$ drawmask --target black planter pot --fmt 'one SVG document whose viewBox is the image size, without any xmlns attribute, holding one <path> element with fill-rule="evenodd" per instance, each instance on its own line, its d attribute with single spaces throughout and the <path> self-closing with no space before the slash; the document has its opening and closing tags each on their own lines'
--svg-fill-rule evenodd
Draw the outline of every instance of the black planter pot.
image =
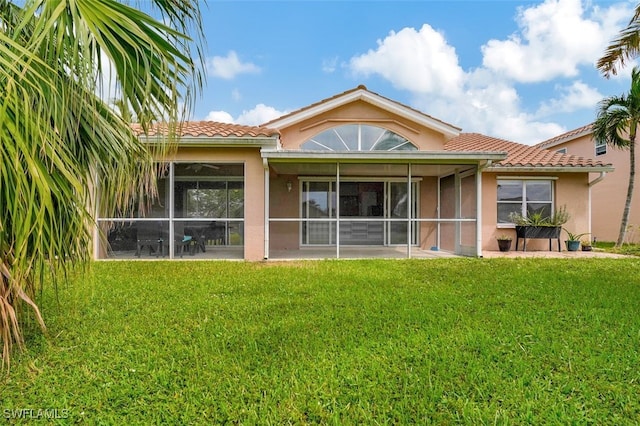
<svg viewBox="0 0 640 426">
<path fill-rule="evenodd" d="M 545 226 L 516 226 L 516 233 L 518 238 L 529 238 L 552 239 L 556 239 L 560 237 L 561 227 Z"/>
<path fill-rule="evenodd" d="M 506 252 L 510 251 L 512 242 L 512 240 L 497 240 L 499 249 L 502 252 Z"/>
</svg>

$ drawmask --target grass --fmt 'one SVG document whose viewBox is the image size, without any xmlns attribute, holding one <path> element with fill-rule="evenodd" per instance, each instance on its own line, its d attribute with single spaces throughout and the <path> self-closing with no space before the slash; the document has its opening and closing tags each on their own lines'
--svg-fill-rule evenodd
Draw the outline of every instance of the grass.
<svg viewBox="0 0 640 426">
<path fill-rule="evenodd" d="M 104 262 L 94 264 L 91 273 L 59 288 L 59 304 L 52 293 L 45 293 L 42 303 L 50 337 L 29 331 L 27 352 L 15 355 L 10 373 L 0 379 L 0 414 L 7 418 L 57 414 L 59 423 L 84 422 L 95 424 L 201 424 L 224 423 L 262 424 L 311 423 L 344 424 L 560 423 L 633 424 L 640 422 L 640 314 L 640 259 L 455 259 L 432 261 L 409 260 L 327 261 L 273 264 L 229 262 Z"/>
<path fill-rule="evenodd" d="M 620 254 L 636 256 L 640 256 L 640 244 L 630 243 L 625 243 L 619 248 L 615 247 L 615 242 L 597 242 L 593 244 L 594 248 L 603 250 L 603 251 Z"/>
</svg>

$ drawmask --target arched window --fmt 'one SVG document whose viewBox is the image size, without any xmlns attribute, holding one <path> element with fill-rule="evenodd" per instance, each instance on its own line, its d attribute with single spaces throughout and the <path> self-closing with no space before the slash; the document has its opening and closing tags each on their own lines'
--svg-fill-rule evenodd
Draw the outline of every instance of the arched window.
<svg viewBox="0 0 640 426">
<path fill-rule="evenodd" d="M 336 127 L 326 130 L 316 135 L 305 142 L 300 147 L 305 150 L 324 151 L 410 151 L 417 150 L 417 147 L 403 137 L 391 131 L 380 127 L 363 124 L 353 124 Z"/>
</svg>

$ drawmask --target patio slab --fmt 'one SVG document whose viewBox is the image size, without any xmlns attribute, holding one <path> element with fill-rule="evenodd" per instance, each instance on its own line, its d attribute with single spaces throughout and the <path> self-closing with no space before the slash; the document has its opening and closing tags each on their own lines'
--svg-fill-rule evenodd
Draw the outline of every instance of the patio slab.
<svg viewBox="0 0 640 426">
<path fill-rule="evenodd" d="M 625 258 L 630 257 L 623 255 L 594 250 L 595 251 L 577 251 L 573 252 L 565 251 L 560 252 L 556 251 L 512 251 L 507 252 L 493 251 L 483 251 L 483 257 L 486 258 Z"/>
</svg>

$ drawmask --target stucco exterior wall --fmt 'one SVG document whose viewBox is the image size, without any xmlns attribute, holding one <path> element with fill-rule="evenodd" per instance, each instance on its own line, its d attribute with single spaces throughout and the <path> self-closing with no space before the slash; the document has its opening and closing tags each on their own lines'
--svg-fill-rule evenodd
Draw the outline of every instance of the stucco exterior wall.
<svg viewBox="0 0 640 426">
<path fill-rule="evenodd" d="M 567 149 L 567 154 L 595 158 L 605 163 L 610 163 L 615 167 L 615 171 L 607 174 L 605 178 L 591 188 L 591 201 L 592 235 L 599 241 L 616 241 L 618 236 L 621 221 L 626 197 L 629 175 L 629 151 L 607 147 L 607 153 L 595 157 L 595 146 L 591 135 L 586 135 L 576 139 L 556 145 L 551 150 Z M 632 202 L 629 223 L 633 228 L 640 227 L 640 196 L 637 190 Z M 626 236 L 630 239 L 640 242 L 640 229 Z M 635 187 L 640 189 L 640 175 L 636 175 Z M 600 174 L 590 174 L 590 180 L 595 180 Z M 638 168 L 636 160 L 636 169 Z"/>
<path fill-rule="evenodd" d="M 555 208 L 565 206 L 570 215 L 569 221 L 562 227 L 575 234 L 590 232 L 588 201 L 588 175 L 584 173 L 516 173 L 509 174 L 502 172 L 484 172 L 482 180 L 482 210 L 483 222 L 482 226 L 483 250 L 498 251 L 496 238 L 501 235 L 510 235 L 513 239 L 512 249 L 515 249 L 515 228 L 510 225 L 497 225 L 497 181 L 499 176 L 520 176 L 524 178 L 528 176 L 547 176 L 558 179 L 554 180 Z M 533 240 L 527 240 L 527 251 L 542 250 L 549 250 L 548 240 Z M 562 250 L 565 250 L 564 244 L 567 234 L 563 231 L 561 236 Z M 558 250 L 555 241 L 552 245 L 552 250 Z"/>
<path fill-rule="evenodd" d="M 297 176 L 293 175 L 278 175 L 272 174 L 270 177 L 270 218 L 298 218 L 300 214 L 300 185 Z M 271 222 L 269 235 L 271 240 L 269 245 L 271 250 L 298 250 L 300 245 L 299 240 L 299 232 L 300 226 L 299 222 Z M 291 182 L 292 186 L 291 193 L 287 188 L 287 182 Z"/>
</svg>

